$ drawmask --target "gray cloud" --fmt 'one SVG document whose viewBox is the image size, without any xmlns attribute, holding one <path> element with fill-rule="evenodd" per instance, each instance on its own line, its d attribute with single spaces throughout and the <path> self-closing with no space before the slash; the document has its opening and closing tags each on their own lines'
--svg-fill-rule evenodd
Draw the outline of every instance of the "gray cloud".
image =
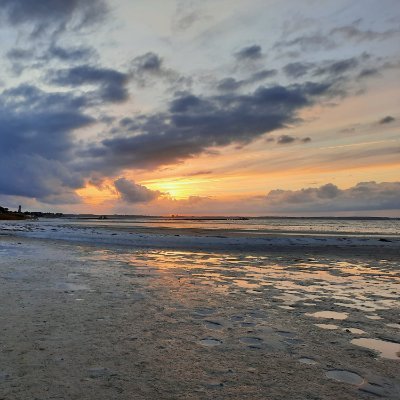
<svg viewBox="0 0 400 400">
<path fill-rule="evenodd" d="M 82 175 L 72 170 L 68 164 L 75 151 L 72 135 L 73 131 L 91 124 L 94 120 L 82 111 L 86 103 L 84 98 L 74 96 L 64 93 L 46 93 L 33 86 L 23 85 L 12 89 L 4 90 L 0 95 L 0 169 L 2 173 L 0 177 L 0 194 L 15 195 L 38 198 L 43 201 L 61 199 L 64 195 L 69 194 L 69 201 L 72 200 L 72 190 L 83 186 L 83 180 Z"/>
<path fill-rule="evenodd" d="M 362 182 L 348 189 L 340 189 L 336 186 L 330 183 L 317 188 L 308 188 L 295 191 L 287 190 L 273 190 L 269 192 L 266 198 L 266 206 L 271 210 L 285 212 L 311 212 L 322 211 L 326 212 L 345 211 L 382 210 L 400 209 L 400 182 L 389 182 L 385 183 L 367 182 Z"/>
<path fill-rule="evenodd" d="M 26 25 L 32 27 L 31 35 L 35 37 L 50 31 L 53 34 L 57 34 L 69 29 L 79 29 L 102 19 L 108 11 L 104 1 L 100 0 L 42 0 L 38 1 L 24 0 L 0 0 L 0 16 L 10 24 L 17 26 L 22 25 Z"/>
<path fill-rule="evenodd" d="M 233 91 L 238 89 L 264 80 L 271 77 L 276 76 L 278 70 L 272 69 L 274 70 L 264 70 L 258 71 L 252 74 L 252 75 L 245 79 L 239 80 L 235 80 L 237 79 L 231 77 L 225 78 L 219 81 L 217 85 L 217 89 L 223 91 Z"/>
<path fill-rule="evenodd" d="M 122 102 L 127 100 L 129 96 L 126 86 L 129 80 L 129 75 L 112 69 L 94 67 L 85 65 L 65 69 L 52 71 L 50 75 L 50 83 L 65 86 L 76 87 L 84 85 L 94 85 L 99 87 L 99 95 L 101 100 L 109 102 Z"/>
<path fill-rule="evenodd" d="M 7 52 L 6 56 L 11 63 L 11 67 L 14 74 L 19 75 L 26 69 L 42 69 L 50 63 L 56 61 L 69 64 L 86 61 L 96 56 L 96 53 L 93 48 L 80 46 L 81 47 L 63 47 L 52 44 L 47 48 L 40 51 L 36 49 L 13 48 Z"/>
<path fill-rule="evenodd" d="M 284 134 L 286 135 L 282 135 L 277 138 L 277 144 L 288 144 L 292 143 L 297 142 L 307 143 L 311 141 L 311 139 L 310 137 L 300 138 L 288 135 Z"/>
<path fill-rule="evenodd" d="M 364 52 L 359 56 L 337 60 L 326 60 L 318 63 L 302 62 L 297 62 L 289 63 L 283 67 L 283 72 L 290 78 L 295 79 L 302 78 L 307 75 L 312 77 L 321 76 L 325 76 L 331 79 L 340 79 L 352 77 L 359 79 L 369 78 L 378 75 L 381 70 L 389 68 L 392 68 L 392 66 L 377 60 L 373 60 L 370 54 Z"/>
<path fill-rule="evenodd" d="M 52 45 L 45 54 L 42 58 L 48 61 L 55 59 L 66 62 L 74 62 L 87 61 L 95 55 L 95 51 L 92 48 L 80 46 L 81 47 L 64 47 Z"/>
<path fill-rule="evenodd" d="M 355 57 L 337 61 L 329 62 L 324 65 L 317 67 L 313 73 L 317 76 L 326 74 L 335 76 L 342 75 L 347 72 L 353 70 L 359 66 L 359 60 Z M 367 58 L 369 55 L 365 55 L 366 56 L 361 58 Z"/>
<path fill-rule="evenodd" d="M 308 51 L 329 50 L 337 47 L 337 43 L 333 38 L 319 32 L 315 32 L 307 35 L 299 36 L 295 38 L 291 39 L 286 39 L 277 41 L 274 45 L 274 48 L 279 49 L 283 49 L 289 47 L 298 47 L 302 51 Z"/>
<path fill-rule="evenodd" d="M 380 75 L 380 72 L 378 68 L 365 68 L 361 70 L 357 77 L 359 79 L 361 79 L 368 78 Z"/>
<path fill-rule="evenodd" d="M 283 69 L 284 73 L 289 77 L 294 78 L 299 78 L 304 76 L 309 73 L 309 72 L 315 65 L 314 63 L 304 62 L 293 62 L 295 63 L 290 63 L 284 66 Z"/>
<path fill-rule="evenodd" d="M 237 52 L 235 54 L 236 59 L 240 61 L 249 60 L 258 60 L 262 58 L 263 57 L 262 53 L 262 49 L 261 46 L 257 45 L 252 45 L 243 48 Z"/>
<path fill-rule="evenodd" d="M 319 31 L 308 34 L 295 37 L 291 39 L 285 39 L 277 41 L 274 45 L 274 48 L 278 49 L 282 49 L 290 47 L 296 47 L 303 51 L 308 51 L 331 50 L 338 47 L 341 40 L 346 39 L 358 42 L 365 41 L 383 40 L 400 35 L 400 29 L 390 29 L 381 32 L 370 30 L 363 30 L 357 26 L 362 21 L 357 21 L 352 25 L 348 25 L 334 28 L 325 33 Z"/>
<path fill-rule="evenodd" d="M 124 121 L 125 134 L 114 133 L 114 137 L 103 140 L 101 144 L 92 146 L 84 150 L 81 155 L 89 160 L 87 169 L 113 171 L 123 168 L 152 168 L 185 160 L 203 152 L 212 147 L 233 144 L 245 144 L 268 132 L 282 128 L 297 120 L 297 111 L 325 97 L 331 97 L 335 92 L 335 88 L 329 83 L 314 83 L 308 82 L 302 85 L 260 87 L 252 93 L 247 95 L 228 94 L 217 96 L 196 96 L 190 93 L 182 93 L 170 103 L 168 112 L 148 116 L 144 115 Z"/>
<path fill-rule="evenodd" d="M 349 25 L 338 27 L 333 29 L 328 33 L 331 35 L 338 35 L 343 37 L 346 39 L 351 39 L 357 41 L 357 42 L 364 41 L 384 40 L 399 35 L 400 29 L 390 29 L 383 31 L 363 30 L 358 27 L 356 22 L 356 24 Z"/>
<path fill-rule="evenodd" d="M 115 188 L 123 200 L 129 203 L 146 203 L 155 200 L 163 194 L 159 191 L 154 191 L 149 189 L 144 186 L 128 180 L 125 178 L 120 178 L 114 181 Z"/>
<path fill-rule="evenodd" d="M 144 87 L 152 84 L 157 80 L 162 80 L 170 85 L 177 88 L 181 86 L 190 86 L 191 82 L 191 79 L 183 76 L 176 71 L 165 67 L 163 59 L 157 54 L 153 52 L 148 52 L 140 56 L 135 57 L 131 62 L 130 73 L 131 71 L 132 78 L 139 86 Z"/>
<path fill-rule="evenodd" d="M 172 24 L 173 29 L 177 31 L 185 31 L 192 27 L 196 23 L 206 18 L 203 11 L 200 7 L 200 4 L 196 2 L 189 2 L 185 0 L 177 1 L 176 12 L 173 17 Z M 207 18 L 211 18 L 209 15 Z"/>
<path fill-rule="evenodd" d="M 387 116 L 385 117 L 380 120 L 379 119 L 379 124 L 387 124 L 391 123 L 395 121 L 395 118 L 391 116 Z"/>
<path fill-rule="evenodd" d="M 282 135 L 278 137 L 277 143 L 280 144 L 286 144 L 293 143 L 296 139 L 296 138 L 289 135 Z"/>
</svg>

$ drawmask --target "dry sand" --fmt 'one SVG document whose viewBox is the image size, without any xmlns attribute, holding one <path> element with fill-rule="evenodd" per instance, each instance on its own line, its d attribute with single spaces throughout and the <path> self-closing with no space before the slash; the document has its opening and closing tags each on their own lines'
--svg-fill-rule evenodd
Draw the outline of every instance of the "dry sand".
<svg viewBox="0 0 400 400">
<path fill-rule="evenodd" d="M 0 353 L 0 399 L 264 399 L 400 399 L 399 327 L 399 257 L 393 251 L 386 257 L 372 248 L 369 254 L 352 253 L 324 255 L 322 251 L 281 251 L 262 254 L 218 253 L 146 249 L 76 244 L 66 242 L 10 237 L 0 237 L 0 312 L 1 318 Z M 376 351 L 351 343 L 358 338 L 386 340 L 388 347 L 385 359 Z"/>
</svg>

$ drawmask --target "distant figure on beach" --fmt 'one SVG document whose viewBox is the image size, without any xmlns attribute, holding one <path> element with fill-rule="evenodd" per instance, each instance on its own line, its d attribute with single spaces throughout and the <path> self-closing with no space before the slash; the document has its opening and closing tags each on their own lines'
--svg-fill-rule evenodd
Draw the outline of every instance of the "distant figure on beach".
<svg viewBox="0 0 400 400">
<path fill-rule="evenodd" d="M 18 208 L 18 213 L 22 213 L 22 209 L 20 204 Z"/>
</svg>

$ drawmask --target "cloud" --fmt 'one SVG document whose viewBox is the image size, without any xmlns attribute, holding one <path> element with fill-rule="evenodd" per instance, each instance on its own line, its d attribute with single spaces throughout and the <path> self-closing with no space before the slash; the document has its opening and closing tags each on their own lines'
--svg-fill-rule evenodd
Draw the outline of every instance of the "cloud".
<svg viewBox="0 0 400 400">
<path fill-rule="evenodd" d="M 185 176 L 191 177 L 196 176 L 205 175 L 209 175 L 213 173 L 213 171 L 211 170 L 199 170 L 201 171 L 196 171 L 186 174 Z"/>
<path fill-rule="evenodd" d="M 350 39 L 358 42 L 365 41 L 372 41 L 376 40 L 379 41 L 387 39 L 396 36 L 400 35 L 400 29 L 390 29 L 383 31 L 363 30 L 358 27 L 357 24 L 347 25 L 343 26 L 332 29 L 329 33 L 329 35 L 337 35 L 342 37 L 346 39 Z M 358 22 L 362 21 L 357 21 Z"/>
<path fill-rule="evenodd" d="M 307 143 L 311 141 L 311 138 L 309 137 L 301 138 L 295 137 L 288 135 L 285 134 L 278 137 L 277 142 L 279 144 L 288 144 L 293 143 L 297 141 L 298 142 Z"/>
<path fill-rule="evenodd" d="M 274 48 L 279 49 L 290 47 L 296 47 L 303 51 L 308 51 L 331 50 L 337 48 L 343 40 L 352 40 L 357 42 L 368 41 L 368 42 L 385 40 L 400 35 L 400 29 L 390 29 L 383 31 L 364 30 L 356 26 L 362 21 L 358 20 L 355 24 L 337 27 L 325 32 L 318 31 L 311 33 L 295 37 L 291 39 L 283 39 L 278 41 L 274 44 Z"/>
<path fill-rule="evenodd" d="M 48 61 L 53 59 L 57 59 L 64 62 L 74 62 L 87 61 L 95 55 L 95 51 L 92 48 L 88 47 L 79 46 L 75 47 L 64 47 L 53 45 L 51 45 L 46 53 L 42 58 Z"/>
<path fill-rule="evenodd" d="M 359 66 L 359 60 L 355 57 L 346 59 L 332 62 L 328 62 L 324 65 L 320 66 L 313 72 L 315 76 L 327 74 L 333 76 L 342 75 L 347 72 L 353 70 Z M 368 54 L 364 54 L 361 58 L 366 59 L 368 58 Z"/>
<path fill-rule="evenodd" d="M 134 182 L 135 181 L 130 181 L 125 178 L 120 178 L 114 181 L 115 188 L 121 197 L 125 202 L 132 203 L 146 203 L 155 200 L 163 194 L 159 191 L 154 191 Z"/>
<path fill-rule="evenodd" d="M 235 80 L 237 79 L 231 77 L 225 78 L 221 80 L 217 83 L 217 89 L 221 91 L 233 91 L 238 89 L 264 80 L 271 77 L 276 76 L 277 70 L 273 69 L 271 70 L 264 70 L 258 71 L 254 73 L 249 77 L 245 79 L 239 80 Z"/>
<path fill-rule="evenodd" d="M 144 54 L 136 57 L 130 62 L 130 70 L 133 80 L 141 87 L 152 85 L 157 80 L 162 80 L 172 86 L 178 87 L 181 86 L 190 86 L 191 82 L 191 79 L 183 76 L 176 71 L 172 69 L 164 67 L 164 61 L 159 55 L 153 52 L 148 52 Z"/>
<path fill-rule="evenodd" d="M 380 75 L 380 72 L 378 68 L 365 68 L 361 70 L 357 77 L 359 79 L 361 79 L 368 78 Z"/>
<path fill-rule="evenodd" d="M 311 51 L 326 50 L 330 50 L 337 47 L 337 43 L 333 38 L 319 32 L 317 32 L 306 35 L 299 36 L 292 39 L 286 39 L 277 41 L 274 45 L 274 48 L 279 49 L 290 47 L 298 47 L 302 51 Z"/>
<path fill-rule="evenodd" d="M 245 61 L 252 60 L 252 61 L 261 59 L 263 57 L 262 50 L 261 46 L 257 45 L 252 45 L 243 48 L 237 52 L 236 51 L 235 56 L 238 61 Z"/>
<path fill-rule="evenodd" d="M 69 64 L 86 61 L 96 56 L 95 50 L 90 47 L 79 46 L 75 47 L 63 47 L 52 44 L 44 50 L 33 49 L 31 48 L 26 49 L 17 47 L 10 50 L 6 53 L 6 57 L 11 63 L 12 72 L 16 75 L 20 75 L 25 69 L 37 69 L 41 70 L 51 62 L 56 61 Z"/>
<path fill-rule="evenodd" d="M 290 63 L 284 66 L 283 70 L 286 75 L 291 78 L 300 78 L 306 75 L 315 65 L 315 64 L 307 62 L 293 62 L 295 63 Z"/>
<path fill-rule="evenodd" d="M 288 144 L 293 142 L 297 139 L 296 138 L 289 135 L 282 135 L 278 137 L 277 143 L 280 144 Z"/>
<path fill-rule="evenodd" d="M 107 8 L 105 4 L 102 0 L 42 0 L 38 1 L 24 0 L 0 0 L 0 16 L 10 24 L 16 26 L 29 26 L 31 29 L 31 35 L 34 37 L 40 36 L 50 31 L 52 35 L 60 33 L 68 29 L 79 29 L 103 19 L 107 12 Z"/>
<path fill-rule="evenodd" d="M 362 182 L 348 189 L 340 189 L 335 185 L 330 183 L 317 188 L 308 188 L 294 191 L 290 190 L 271 190 L 266 197 L 266 205 L 268 210 L 280 212 L 314 212 L 321 211 L 325 212 L 346 211 L 381 210 L 389 210 L 400 209 L 400 182 L 388 182 L 384 183 L 368 182 Z"/>
<path fill-rule="evenodd" d="M 33 86 L 27 85 L 21 85 L 15 88 L 4 90 L 0 95 L 0 137 L 1 141 L 0 152 L 0 194 L 34 197 L 43 201 L 59 199 L 69 193 L 70 202 L 72 190 L 83 186 L 84 182 L 82 176 L 67 165 L 74 153 L 75 147 L 72 134 L 74 130 L 93 124 L 94 119 L 84 113 L 83 109 L 86 103 L 84 98 L 66 93 L 59 92 L 47 93 Z"/>
<path fill-rule="evenodd" d="M 385 117 L 380 120 L 379 119 L 379 124 L 387 124 L 391 123 L 395 121 L 395 118 L 391 116 L 387 116 Z"/>
<path fill-rule="evenodd" d="M 180 162 L 199 154 L 213 147 L 249 143 L 264 134 L 287 126 L 298 121 L 297 112 L 301 109 L 311 105 L 323 98 L 329 98 L 336 93 L 336 88 L 329 83 L 307 83 L 300 85 L 260 87 L 248 95 L 230 94 L 215 96 L 197 96 L 191 93 L 182 93 L 170 102 L 168 111 L 156 114 L 138 116 L 129 120 L 124 119 L 122 133 L 114 132 L 113 136 L 102 141 L 100 145 L 96 144 L 88 147 L 81 152 L 81 156 L 87 159 L 87 168 L 94 170 L 113 171 L 125 168 L 135 168 L 152 169 L 164 165 Z"/>
<path fill-rule="evenodd" d="M 185 0 L 177 1 L 176 12 L 172 20 L 172 25 L 173 29 L 179 32 L 186 31 L 198 22 L 206 18 L 206 17 L 202 9 L 200 8 L 198 3 L 193 2 L 189 2 Z M 211 18 L 208 15 L 207 18 Z"/>
<path fill-rule="evenodd" d="M 129 80 L 129 75 L 112 69 L 95 67 L 85 65 L 59 70 L 51 71 L 49 81 L 53 84 L 64 86 L 76 87 L 86 85 L 94 85 L 99 87 L 99 95 L 101 100 L 109 102 L 122 102 L 127 100 L 129 96 L 126 86 Z"/>
</svg>

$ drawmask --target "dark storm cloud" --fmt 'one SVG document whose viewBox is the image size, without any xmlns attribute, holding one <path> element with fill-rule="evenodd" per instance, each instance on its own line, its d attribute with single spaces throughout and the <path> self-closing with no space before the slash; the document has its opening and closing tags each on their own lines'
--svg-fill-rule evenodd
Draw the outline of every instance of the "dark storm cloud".
<svg viewBox="0 0 400 400">
<path fill-rule="evenodd" d="M 231 91 L 236 90 L 242 87 L 250 85 L 264 80 L 271 77 L 276 76 L 278 70 L 272 69 L 274 70 L 262 70 L 254 73 L 249 77 L 245 79 L 239 80 L 235 80 L 237 79 L 231 77 L 225 78 L 221 80 L 217 83 L 217 89 L 223 91 Z"/>
<path fill-rule="evenodd" d="M 15 26 L 26 25 L 32 28 L 31 32 L 33 36 L 37 36 L 49 31 L 53 33 L 59 33 L 63 31 L 67 28 L 72 29 L 80 28 L 98 21 L 104 17 L 107 11 L 105 4 L 102 0 L 38 0 L 34 1 L 30 0 L 0 0 L 0 16 L 10 24 Z"/>
<path fill-rule="evenodd" d="M 379 121 L 379 124 L 387 124 L 391 123 L 395 121 L 395 118 L 391 116 L 387 116 L 383 118 Z"/>
<path fill-rule="evenodd" d="M 129 203 L 146 203 L 155 200 L 163 194 L 159 191 L 155 191 L 151 190 L 144 186 L 136 183 L 125 178 L 121 178 L 114 181 L 115 188 L 123 200 Z"/>
<path fill-rule="evenodd" d="M 46 93 L 33 86 L 23 85 L 12 89 L 4 90 L 0 95 L 0 171 L 0 194 L 34 197 L 44 201 L 62 201 L 78 199 L 72 195 L 72 190 L 83 185 L 82 176 L 69 168 L 68 164 L 74 152 L 74 145 L 72 137 L 73 131 L 93 123 L 93 119 L 84 113 L 83 109 L 86 104 L 85 99 L 64 93 Z"/>
<path fill-rule="evenodd" d="M 324 211 L 328 212 L 339 211 L 380 210 L 400 209 L 400 182 L 374 183 L 376 182 L 362 182 L 348 189 L 340 189 L 335 185 L 330 183 L 317 188 L 308 188 L 294 191 L 288 190 L 276 190 L 270 191 L 266 197 L 266 203 L 269 210 L 278 210 L 282 212 L 294 211 L 299 212 L 306 212 Z"/>
<path fill-rule="evenodd" d="M 86 65 L 60 70 L 53 71 L 50 78 L 50 82 L 57 85 L 75 87 L 86 85 L 94 85 L 99 87 L 99 95 L 103 101 L 112 102 L 121 102 L 127 100 L 129 96 L 126 86 L 129 80 L 129 75 L 112 69 L 94 67 Z"/>
<path fill-rule="evenodd" d="M 183 93 L 169 103 L 169 111 L 164 113 L 134 118 L 123 122 L 125 134 L 114 133 L 114 137 L 102 141 L 101 145 L 94 145 L 82 152 L 82 156 L 88 158 L 87 169 L 100 169 L 109 172 L 124 168 L 155 168 L 159 166 L 183 161 L 214 147 L 232 144 L 245 144 L 268 132 L 284 127 L 297 121 L 297 111 L 304 107 L 309 106 L 322 97 L 329 97 L 336 91 L 330 83 L 318 84 L 309 82 L 301 85 L 262 87 L 247 95 L 228 94 L 217 96 L 197 96 L 190 93 Z"/>
<path fill-rule="evenodd" d="M 257 45 L 252 45 L 243 48 L 237 52 L 235 54 L 236 59 L 240 61 L 247 60 L 257 60 L 262 58 L 263 57 L 262 53 L 262 49 L 261 46 Z"/>
</svg>

